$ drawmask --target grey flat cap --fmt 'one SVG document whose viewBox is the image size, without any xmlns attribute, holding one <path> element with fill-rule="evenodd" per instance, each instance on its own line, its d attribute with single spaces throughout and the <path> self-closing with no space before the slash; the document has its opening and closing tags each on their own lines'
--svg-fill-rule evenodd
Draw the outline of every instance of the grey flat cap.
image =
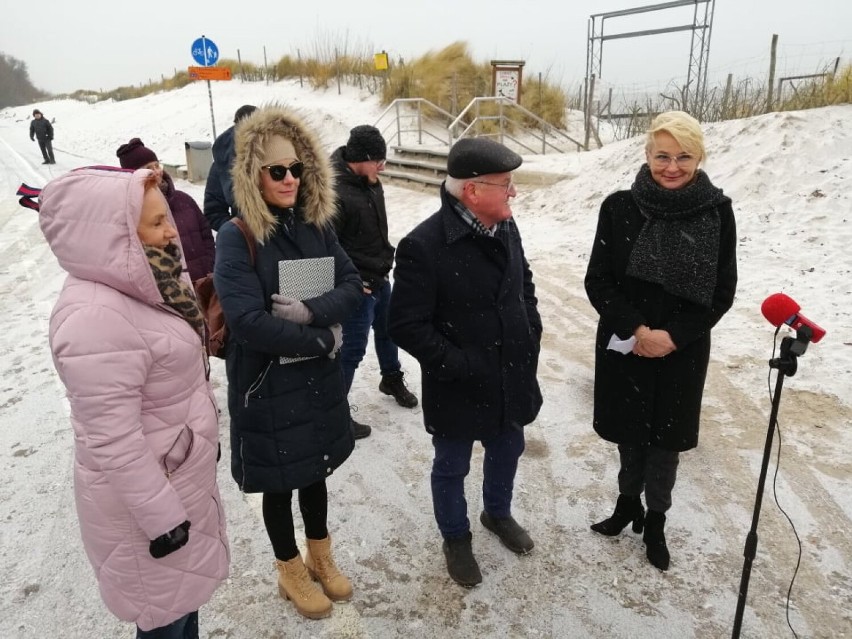
<svg viewBox="0 0 852 639">
<path fill-rule="evenodd" d="M 523 160 L 521 156 L 501 144 L 487 138 L 464 138 L 452 146 L 448 155 L 447 166 L 448 174 L 454 178 L 465 179 L 484 175 L 509 172 L 514 170 L 520 166 Z"/>
</svg>

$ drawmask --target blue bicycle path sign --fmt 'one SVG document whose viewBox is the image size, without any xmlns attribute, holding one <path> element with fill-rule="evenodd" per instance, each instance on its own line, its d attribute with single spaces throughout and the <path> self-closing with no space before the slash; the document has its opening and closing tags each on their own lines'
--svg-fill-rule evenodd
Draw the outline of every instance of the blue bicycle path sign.
<svg viewBox="0 0 852 639">
<path fill-rule="evenodd" d="M 192 43 L 191 50 L 192 55 L 197 64 L 204 66 L 213 66 L 217 63 L 219 56 L 218 47 L 209 39 L 202 35 Z"/>
</svg>

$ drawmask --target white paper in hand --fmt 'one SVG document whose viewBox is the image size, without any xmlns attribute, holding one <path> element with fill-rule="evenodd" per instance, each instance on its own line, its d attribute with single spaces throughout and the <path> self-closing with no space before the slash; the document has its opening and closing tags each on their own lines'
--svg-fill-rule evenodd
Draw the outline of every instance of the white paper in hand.
<svg viewBox="0 0 852 639">
<path fill-rule="evenodd" d="M 627 354 L 631 352 L 636 342 L 636 338 L 632 336 L 626 340 L 620 340 L 616 334 L 613 334 L 608 344 L 607 349 L 614 350 L 623 354 Z"/>
<path fill-rule="evenodd" d="M 282 260 L 278 262 L 279 268 L 279 294 L 302 301 L 317 297 L 332 290 L 334 286 L 334 276 L 335 270 L 334 257 L 310 258 L 295 260 Z M 279 362 L 285 364 L 311 359 L 311 357 L 287 357 L 281 356 Z"/>
</svg>

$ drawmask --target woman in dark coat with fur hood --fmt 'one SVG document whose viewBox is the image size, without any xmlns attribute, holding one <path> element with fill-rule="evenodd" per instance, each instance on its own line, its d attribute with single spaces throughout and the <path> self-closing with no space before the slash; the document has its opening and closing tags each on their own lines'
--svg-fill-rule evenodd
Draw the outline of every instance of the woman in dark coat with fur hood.
<svg viewBox="0 0 852 639">
<path fill-rule="evenodd" d="M 232 475 L 244 492 L 263 492 L 263 518 L 277 561 L 279 594 L 293 601 L 298 613 L 313 619 L 330 615 L 333 601 L 350 599 L 353 590 L 348 579 L 340 573 L 333 561 L 327 523 L 327 477 L 352 453 L 354 442 L 341 369 L 335 356 L 342 341 L 341 322 L 360 304 L 361 284 L 359 273 L 338 243 L 331 225 L 335 196 L 328 157 L 315 136 L 295 114 L 275 105 L 259 109 L 239 124 L 236 130 L 236 156 L 232 172 L 235 203 L 257 246 L 254 265 L 245 236 L 232 220 L 221 226 L 218 236 L 214 281 L 231 335 L 226 361 L 231 432 Z M 333 259 L 333 287 L 327 292 L 304 300 L 279 296 L 279 263 L 310 258 Z M 291 504 L 292 490 L 297 490 L 308 545 L 304 562 L 296 544 Z M 311 576 L 321 581 L 322 591 L 312 583 Z"/>
<path fill-rule="evenodd" d="M 601 437 L 617 444 L 620 456 L 619 495 L 613 516 L 592 526 L 593 531 L 610 536 L 619 534 L 631 521 L 634 532 L 643 532 L 648 560 L 658 569 L 667 570 L 671 561 L 664 534 L 665 513 L 670 507 L 680 452 L 697 447 L 700 410 L 711 344 L 710 331 L 732 305 L 737 282 L 735 221 L 730 199 L 698 168 L 705 156 L 701 125 L 684 111 L 662 113 L 653 120 L 646 141 L 646 164 L 642 165 L 630 190 L 613 193 L 603 203 L 585 281 L 588 297 L 600 316 L 596 341 L 594 428 Z M 648 509 L 646 516 L 640 497 L 644 490 Z"/>
</svg>

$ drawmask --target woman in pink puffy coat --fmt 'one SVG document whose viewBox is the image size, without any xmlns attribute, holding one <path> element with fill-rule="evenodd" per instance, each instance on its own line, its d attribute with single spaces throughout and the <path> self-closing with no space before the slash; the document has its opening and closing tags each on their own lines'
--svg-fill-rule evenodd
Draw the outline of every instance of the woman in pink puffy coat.
<svg viewBox="0 0 852 639">
<path fill-rule="evenodd" d="M 229 557 L 224 515 L 216 479 L 218 440 L 218 411 L 208 379 L 209 369 L 203 347 L 204 327 L 188 277 L 182 273 L 182 260 L 176 231 L 165 200 L 150 170 L 130 171 L 100 167 L 75 170 L 49 183 L 41 193 L 40 225 L 51 248 L 68 276 L 50 320 L 50 342 L 56 369 L 67 390 L 75 442 L 74 476 L 77 511 L 85 550 L 94 569 L 104 603 L 118 618 L 137 623 L 137 638 L 186 639 L 198 637 L 198 611 L 228 574 Z"/>
</svg>

